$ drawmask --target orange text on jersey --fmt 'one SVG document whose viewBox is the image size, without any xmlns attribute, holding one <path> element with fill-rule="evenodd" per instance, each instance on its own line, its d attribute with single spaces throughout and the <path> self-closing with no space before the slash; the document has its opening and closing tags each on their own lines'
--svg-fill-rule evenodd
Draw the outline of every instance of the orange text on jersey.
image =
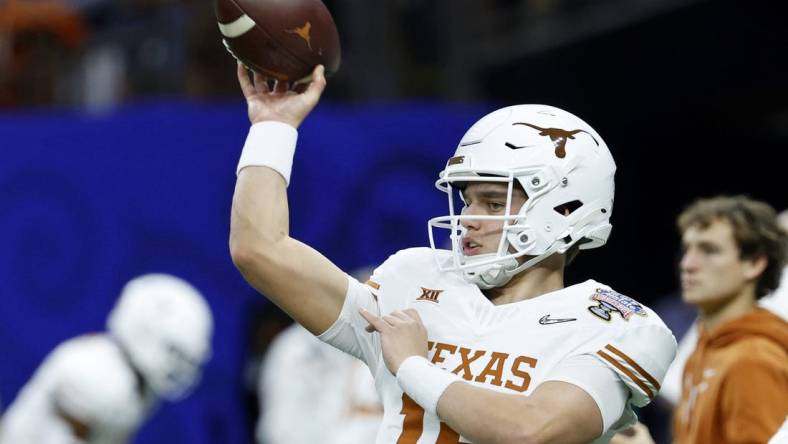
<svg viewBox="0 0 788 444">
<path fill-rule="evenodd" d="M 466 380 L 501 386 L 519 392 L 524 392 L 528 390 L 531 380 L 529 373 L 522 368 L 535 368 L 538 359 L 525 356 L 510 357 L 510 354 L 499 352 L 488 352 L 484 350 L 472 350 L 468 348 L 451 344 L 428 341 L 428 351 L 433 353 L 431 359 L 432 364 L 439 365 L 445 361 L 446 357 L 457 354 L 461 360 L 460 364 L 450 372 L 457 374 Z M 478 360 L 480 363 L 487 362 L 482 371 L 474 375 L 470 365 Z M 504 370 L 508 367 L 516 380 L 503 379 Z"/>
</svg>

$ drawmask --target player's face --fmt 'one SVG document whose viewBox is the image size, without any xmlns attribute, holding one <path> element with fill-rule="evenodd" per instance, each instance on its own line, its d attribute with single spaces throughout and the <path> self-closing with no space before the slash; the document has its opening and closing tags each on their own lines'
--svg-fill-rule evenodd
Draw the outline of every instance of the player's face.
<svg viewBox="0 0 788 444">
<path fill-rule="evenodd" d="M 462 211 L 462 215 L 491 215 L 502 216 L 506 214 L 507 194 L 508 185 L 502 183 L 469 183 L 463 191 L 463 197 L 465 205 Z M 463 253 L 468 256 L 493 253 L 497 252 L 504 222 L 500 220 L 481 220 L 467 219 L 462 221 L 462 225 L 466 228 L 467 232 L 463 239 Z M 512 200 L 510 214 L 517 214 L 520 209 L 527 199 L 526 195 L 519 187 L 515 187 L 512 194 Z"/>
<path fill-rule="evenodd" d="M 750 273 L 751 261 L 741 259 L 739 249 L 735 241 L 732 226 L 725 220 L 716 220 L 706 228 L 694 226 L 687 229 L 682 236 L 683 253 L 680 264 L 681 285 L 685 302 L 702 307 L 712 308 L 738 295 L 752 278 Z"/>
</svg>

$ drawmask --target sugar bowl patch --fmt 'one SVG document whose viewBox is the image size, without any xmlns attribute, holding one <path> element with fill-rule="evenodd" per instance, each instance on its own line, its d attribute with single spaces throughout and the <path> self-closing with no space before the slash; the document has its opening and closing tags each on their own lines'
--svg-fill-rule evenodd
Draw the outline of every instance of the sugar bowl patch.
<svg viewBox="0 0 788 444">
<path fill-rule="evenodd" d="M 596 316 L 606 321 L 611 321 L 613 311 L 619 313 L 623 319 L 628 321 L 630 317 L 634 314 L 645 317 L 647 313 L 641 304 L 629 297 L 611 290 L 598 287 L 590 298 L 593 301 L 598 301 L 597 305 L 588 306 L 589 311 Z"/>
</svg>

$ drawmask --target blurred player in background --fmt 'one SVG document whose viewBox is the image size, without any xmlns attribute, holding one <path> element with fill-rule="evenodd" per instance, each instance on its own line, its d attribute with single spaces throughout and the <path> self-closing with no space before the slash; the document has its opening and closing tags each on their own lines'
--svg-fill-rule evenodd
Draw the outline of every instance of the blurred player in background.
<svg viewBox="0 0 788 444">
<path fill-rule="evenodd" d="M 209 307 L 197 290 L 185 281 L 166 274 L 148 274 L 136 278 L 127 283 L 108 318 L 106 333 L 79 336 L 63 343 L 50 353 L 7 410 L 0 427 L 0 444 L 118 444 L 128 442 L 143 422 L 152 412 L 159 398 L 175 401 L 187 396 L 200 379 L 201 367 L 210 355 L 213 320 Z"/>
<path fill-rule="evenodd" d="M 521 105 L 502 109 L 486 116 L 471 127 L 439 177 L 438 187 L 448 194 L 450 215 L 430 220 L 433 249 L 418 248 L 399 251 L 378 268 L 366 285 L 352 278 L 310 247 L 289 237 L 287 189 L 299 125 L 318 102 L 326 83 L 322 66 L 316 67 L 307 90 L 297 94 L 281 83 L 272 87 L 256 73 L 253 83 L 241 65 L 237 72 L 253 124 L 241 157 L 233 203 L 230 244 L 234 262 L 253 286 L 320 339 L 363 360 L 370 367 L 385 408 L 377 443 L 540 442 L 607 442 L 615 431 L 635 420 L 631 405 L 643 406 L 652 400 L 675 353 L 676 340 L 653 311 L 593 279 L 564 289 L 564 267 L 578 250 L 602 246 L 610 233 L 615 164 L 603 140 L 588 124 L 561 109 L 539 105 Z M 447 228 L 453 250 L 438 250 L 432 234 L 434 228 Z M 330 187 L 320 191 L 330 199 Z"/>
<path fill-rule="evenodd" d="M 383 410 L 369 369 L 359 360 L 320 341 L 300 325 L 294 323 L 274 339 L 264 359 L 260 374 L 259 389 L 261 417 L 257 429 L 257 443 L 262 444 L 368 444 L 374 442 L 382 418 Z"/>
<path fill-rule="evenodd" d="M 773 312 L 759 307 L 758 300 L 777 289 L 784 269 L 788 236 L 778 225 L 774 210 L 768 204 L 740 196 L 697 200 L 677 218 L 684 251 L 680 265 L 683 300 L 699 309 L 697 345 L 687 359 L 683 372 L 681 397 L 674 413 L 674 440 L 678 443 L 712 442 L 717 443 L 748 442 L 767 442 L 776 433 L 788 413 L 788 323 Z M 778 294 L 774 294 L 771 304 L 783 297 Z"/>
<path fill-rule="evenodd" d="M 326 444 L 368 444 L 374 442 L 382 418 L 383 410 L 369 369 L 359 360 L 320 341 L 300 325 L 293 324 L 274 338 L 264 357 L 260 372 L 258 388 L 261 415 L 257 427 L 257 444 L 310 444 L 319 442 Z M 360 280 L 367 280 L 372 270 L 363 267 L 352 274 Z"/>
</svg>

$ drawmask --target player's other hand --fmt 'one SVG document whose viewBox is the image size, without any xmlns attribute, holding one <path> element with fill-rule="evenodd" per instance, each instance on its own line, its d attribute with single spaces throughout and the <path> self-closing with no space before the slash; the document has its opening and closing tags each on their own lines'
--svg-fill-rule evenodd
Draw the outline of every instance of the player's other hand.
<svg viewBox="0 0 788 444">
<path fill-rule="evenodd" d="M 326 86 L 326 80 L 324 74 L 324 67 L 320 65 L 316 66 L 312 74 L 312 79 L 306 87 L 300 87 L 295 90 L 290 89 L 290 85 L 285 82 L 275 82 L 272 88 L 264 77 L 254 72 L 252 81 L 246 68 L 239 63 L 237 69 L 239 83 L 247 102 L 248 114 L 251 123 L 253 124 L 265 121 L 280 121 L 297 128 L 317 104 Z"/>
<path fill-rule="evenodd" d="M 404 360 L 413 355 L 427 357 L 427 331 L 417 311 L 413 309 L 408 309 L 401 311 L 396 311 L 381 317 L 361 308 L 360 313 L 369 324 L 368 331 L 376 331 L 380 332 L 384 361 L 388 369 L 395 375 Z"/>
<path fill-rule="evenodd" d="M 653 444 L 655 443 L 649 432 L 648 428 L 643 424 L 638 422 L 630 428 L 620 431 L 611 439 L 610 444 Z"/>
</svg>

